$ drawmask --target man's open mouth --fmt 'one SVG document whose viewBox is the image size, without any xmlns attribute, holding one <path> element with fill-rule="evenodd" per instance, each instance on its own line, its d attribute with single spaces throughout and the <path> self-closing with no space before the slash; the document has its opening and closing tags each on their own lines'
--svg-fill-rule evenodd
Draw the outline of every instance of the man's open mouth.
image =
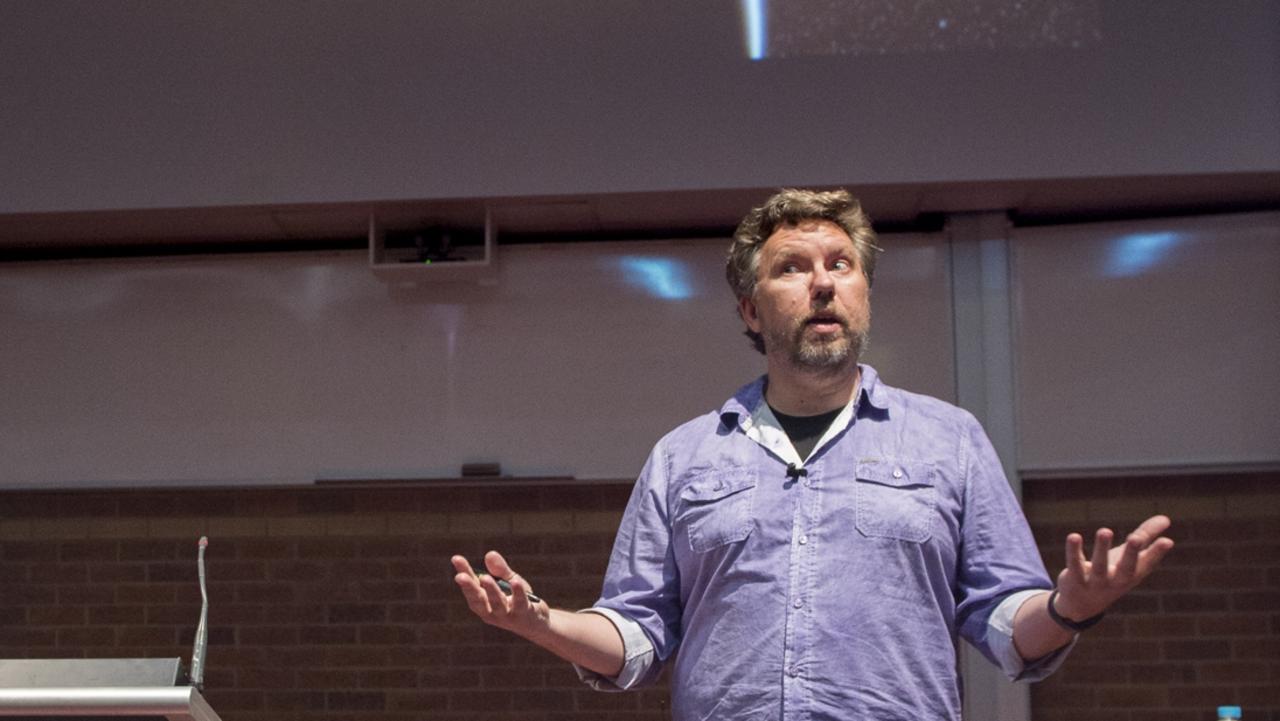
<svg viewBox="0 0 1280 721">
<path fill-rule="evenodd" d="M 832 323 L 838 325 L 844 325 L 845 321 L 840 319 L 840 316 L 829 314 L 826 312 L 819 312 L 811 316 L 810 315 L 808 320 L 804 320 L 806 325 L 810 325 L 819 324 L 819 325 Z"/>
<path fill-rule="evenodd" d="M 805 321 L 806 326 L 813 327 L 818 330 L 829 331 L 845 327 L 843 321 L 837 315 L 820 313 L 812 316 Z"/>
</svg>

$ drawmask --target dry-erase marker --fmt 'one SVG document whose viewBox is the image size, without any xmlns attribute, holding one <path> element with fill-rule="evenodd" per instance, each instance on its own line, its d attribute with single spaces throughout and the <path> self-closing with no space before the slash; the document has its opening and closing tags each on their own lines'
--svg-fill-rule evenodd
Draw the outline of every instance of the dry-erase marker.
<svg viewBox="0 0 1280 721">
<path fill-rule="evenodd" d="M 506 580 L 495 577 L 495 580 L 500 590 L 509 597 L 513 592 L 511 584 Z M 533 593 L 526 593 L 527 598 L 529 599 L 530 603 L 537 603 L 542 602 L 542 599 Z M 476 574 L 479 576 L 490 575 L 484 573 L 480 573 Z"/>
</svg>

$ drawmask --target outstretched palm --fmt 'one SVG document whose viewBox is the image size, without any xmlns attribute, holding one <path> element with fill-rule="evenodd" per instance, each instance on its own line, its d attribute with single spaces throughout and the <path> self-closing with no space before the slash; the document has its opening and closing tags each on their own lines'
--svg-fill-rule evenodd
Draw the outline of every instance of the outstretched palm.
<svg viewBox="0 0 1280 721">
<path fill-rule="evenodd" d="M 1135 587 L 1155 569 L 1174 544 L 1173 540 L 1162 535 L 1170 526 L 1170 518 L 1158 514 L 1146 520 L 1131 533 L 1120 546 L 1112 547 L 1114 534 L 1110 529 L 1102 528 L 1097 531 L 1091 557 L 1085 558 L 1083 537 L 1073 532 L 1066 538 L 1066 566 L 1057 579 L 1059 595 L 1055 603 L 1056 610 L 1065 617 L 1079 621 L 1103 612 L 1118 599 Z"/>
</svg>

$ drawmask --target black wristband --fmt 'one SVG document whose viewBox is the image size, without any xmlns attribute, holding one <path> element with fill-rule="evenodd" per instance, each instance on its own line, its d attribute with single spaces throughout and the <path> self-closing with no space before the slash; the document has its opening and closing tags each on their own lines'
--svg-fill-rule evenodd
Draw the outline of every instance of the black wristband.
<svg viewBox="0 0 1280 721">
<path fill-rule="evenodd" d="M 1058 595 L 1058 590 L 1055 588 L 1051 593 L 1047 603 L 1047 611 L 1051 619 L 1057 624 L 1063 628 L 1074 633 L 1082 632 L 1094 626 L 1104 618 L 1105 613 L 1100 613 L 1094 616 L 1078 622 L 1067 619 L 1061 616 L 1055 608 L 1054 603 Z"/>
</svg>

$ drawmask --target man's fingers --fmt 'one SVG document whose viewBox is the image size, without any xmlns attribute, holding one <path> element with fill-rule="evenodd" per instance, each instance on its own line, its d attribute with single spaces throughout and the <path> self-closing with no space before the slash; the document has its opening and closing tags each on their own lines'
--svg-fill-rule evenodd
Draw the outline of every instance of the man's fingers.
<svg viewBox="0 0 1280 721">
<path fill-rule="evenodd" d="M 451 562 L 456 572 L 454 580 L 461 590 L 471 610 L 482 617 L 492 618 L 497 611 L 506 612 L 509 608 L 509 603 L 505 594 L 499 588 L 493 576 L 476 573 L 466 558 L 460 555 L 451 556 Z M 494 552 L 486 555 L 486 562 L 490 561 L 488 556 L 495 556 L 501 563 L 501 556 Z"/>
<path fill-rule="evenodd" d="M 1116 577 L 1121 580 L 1127 580 L 1133 577 L 1136 571 L 1140 552 L 1146 547 L 1149 540 L 1145 534 L 1139 531 L 1135 531 L 1128 536 L 1122 547 L 1119 559 L 1116 564 L 1115 573 Z"/>
<path fill-rule="evenodd" d="M 451 557 L 451 562 L 456 571 L 461 574 L 467 574 L 472 576 L 476 575 L 468 560 L 464 557 L 460 555 L 455 555 Z"/>
<path fill-rule="evenodd" d="M 489 572 L 497 578 L 509 579 L 515 574 L 501 554 L 496 551 L 490 551 L 484 556 L 485 565 Z"/>
<path fill-rule="evenodd" d="M 509 604 L 508 597 L 502 591 L 498 585 L 494 577 L 490 575 L 486 575 L 479 578 L 480 585 L 484 592 L 490 606 L 493 612 L 501 611 L 505 612 L 509 610 Z"/>
<path fill-rule="evenodd" d="M 1123 543 L 1113 549 L 1114 534 L 1110 529 L 1100 528 L 1096 531 L 1091 556 L 1085 559 L 1083 538 L 1079 533 L 1068 534 L 1066 542 L 1066 567 L 1058 579 L 1059 595 L 1057 606 L 1060 613 L 1069 608 L 1087 616 L 1104 610 L 1139 583 L 1156 568 L 1175 543 L 1171 539 L 1158 535 L 1169 527 L 1170 521 L 1166 516 L 1154 516 L 1144 522 L 1124 539 Z M 1109 565 L 1114 559 L 1114 569 Z"/>
<path fill-rule="evenodd" d="M 509 581 L 513 589 L 513 597 L 522 597 L 527 603 L 527 605 L 532 605 L 536 602 L 540 602 L 543 600 L 534 594 L 531 584 L 519 574 L 514 574 Z"/>
<path fill-rule="evenodd" d="M 1157 538 L 1163 534 L 1171 525 L 1171 521 L 1167 516 L 1161 515 L 1156 515 L 1146 520 L 1135 529 L 1135 533 L 1143 533 L 1148 540 Z"/>
<path fill-rule="evenodd" d="M 517 589 L 521 590 L 525 596 L 533 594 L 531 585 L 521 576 L 515 572 L 501 555 L 494 550 L 485 555 L 485 564 L 493 576 L 506 582 L 510 590 L 510 597 L 514 601 Z"/>
<path fill-rule="evenodd" d="M 1172 540 L 1159 536 L 1171 526 L 1171 520 L 1165 515 L 1156 515 L 1144 521 L 1127 537 L 1115 568 L 1117 578 L 1125 582 L 1136 581 L 1146 576 L 1163 557 L 1172 546 Z"/>
<path fill-rule="evenodd" d="M 1113 533 L 1110 529 L 1101 528 L 1096 531 L 1091 561 L 1093 574 L 1103 574 L 1104 579 L 1108 574 L 1109 568 L 1109 555 L 1112 543 Z"/>
<path fill-rule="evenodd" d="M 517 576 L 511 579 L 512 593 L 510 597 L 511 605 L 511 609 L 513 613 L 521 613 L 527 611 L 531 605 L 528 596 L 527 583 Z"/>
<path fill-rule="evenodd" d="M 1071 575 L 1076 576 L 1082 583 L 1085 579 L 1085 574 L 1083 548 L 1083 540 L 1080 534 L 1072 533 L 1067 536 L 1065 553 L 1066 559 L 1066 567 Z"/>
<path fill-rule="evenodd" d="M 491 610 L 490 604 L 477 575 L 466 558 L 460 555 L 451 556 L 451 562 L 456 572 L 454 580 L 461 590 L 470 608 L 479 615 L 487 615 Z"/>
<path fill-rule="evenodd" d="M 1136 571 L 1138 578 L 1142 578 L 1151 573 L 1164 557 L 1175 545 L 1174 540 L 1162 536 L 1152 543 L 1141 553 Z"/>
<path fill-rule="evenodd" d="M 456 574 L 454 580 L 461 590 L 465 600 L 472 611 L 479 615 L 484 616 L 489 614 L 491 610 L 487 597 L 480 585 L 477 578 L 472 574 L 460 572 Z"/>
<path fill-rule="evenodd" d="M 454 578 L 471 610 L 488 623 L 509 629 L 533 608 L 535 601 L 542 602 L 532 592 L 530 584 L 522 577 L 514 573 L 501 554 L 495 551 L 490 551 L 484 555 L 484 567 L 488 570 L 477 573 L 464 556 L 456 555 L 450 559 L 456 573 Z"/>
</svg>

